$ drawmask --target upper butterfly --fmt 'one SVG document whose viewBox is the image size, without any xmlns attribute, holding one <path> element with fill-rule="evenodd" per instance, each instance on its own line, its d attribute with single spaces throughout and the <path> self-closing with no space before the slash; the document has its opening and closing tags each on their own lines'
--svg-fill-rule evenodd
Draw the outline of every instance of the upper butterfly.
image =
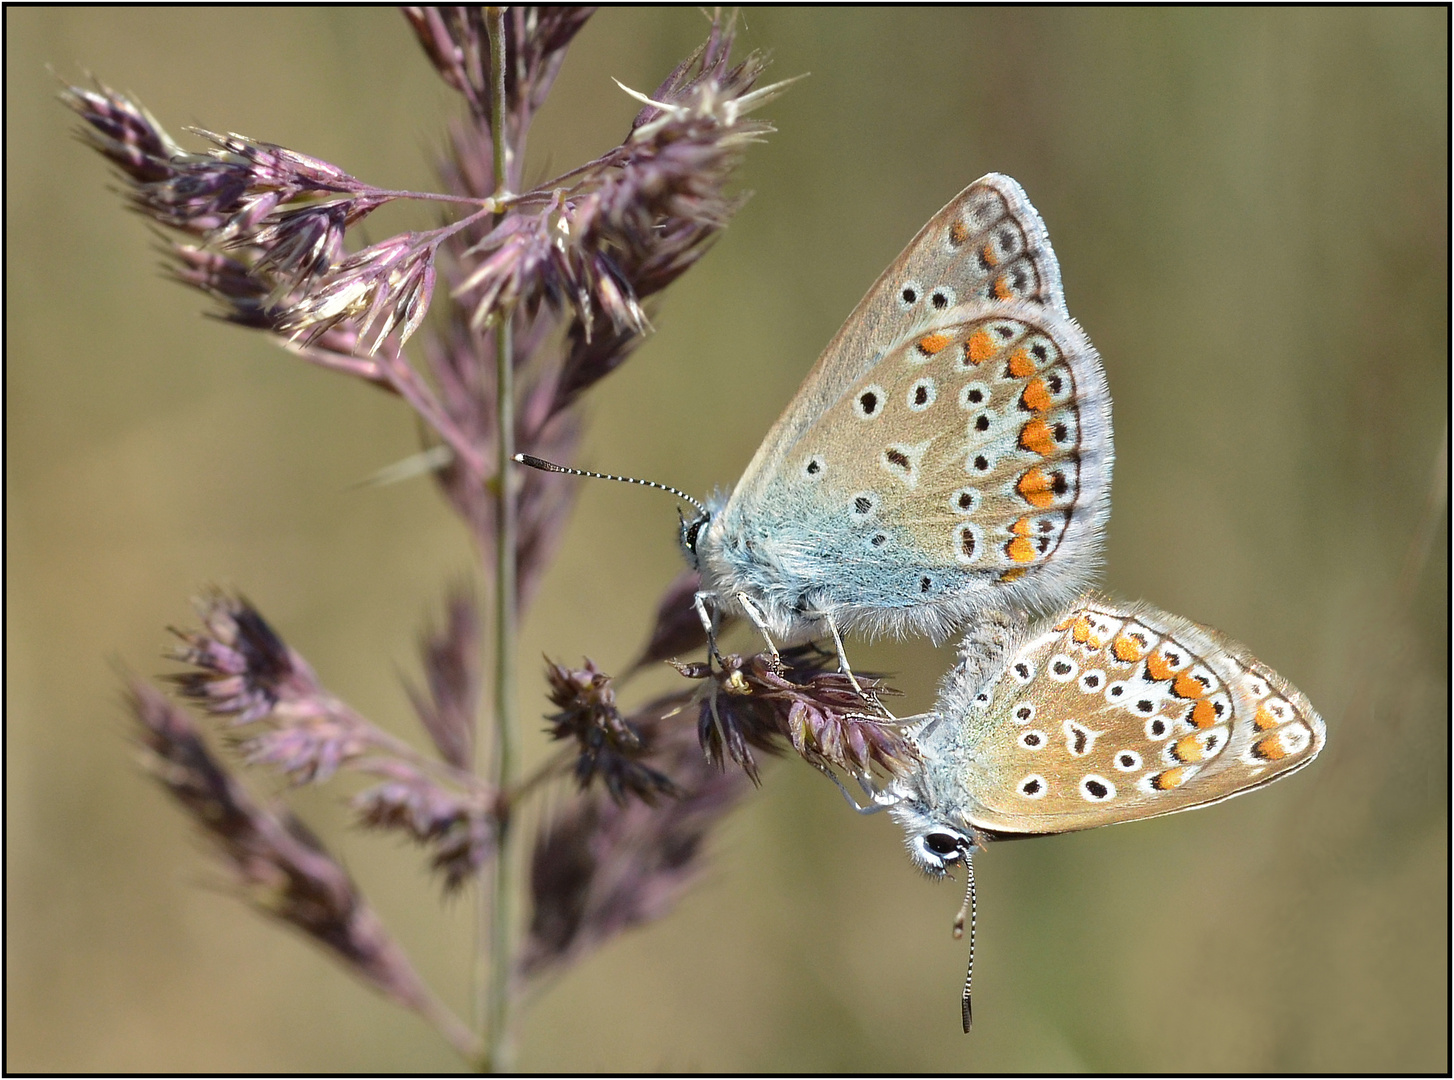
<svg viewBox="0 0 1454 1080">
<path fill-rule="evenodd" d="M 821 621 L 839 639 L 839 627 L 877 634 L 924 633 L 938 639 L 987 606 L 1052 610 L 1081 592 L 1097 567 L 1113 461 L 1109 393 L 1097 353 L 1065 309 L 1058 266 L 1040 217 L 1014 179 L 992 173 L 971 184 L 929 222 L 876 282 L 826 349 L 730 494 L 683 524 L 681 537 L 688 559 L 701 572 L 703 595 L 746 615 L 766 633 L 791 640 L 810 636 Z"/>
</svg>

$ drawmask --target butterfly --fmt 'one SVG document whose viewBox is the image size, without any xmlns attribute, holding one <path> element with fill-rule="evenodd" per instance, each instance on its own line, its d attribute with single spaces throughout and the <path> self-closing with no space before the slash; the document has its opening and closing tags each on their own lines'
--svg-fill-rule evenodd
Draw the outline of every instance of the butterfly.
<svg viewBox="0 0 1454 1080">
<path fill-rule="evenodd" d="M 1325 725 L 1304 695 L 1238 644 L 1212 629 L 1145 604 L 1125 604 L 1087 596 L 1037 623 L 1020 614 L 992 613 L 969 630 L 932 711 L 907 730 L 921 762 L 875 799 L 905 828 L 910 857 L 924 871 L 941 877 L 955 861 L 965 863 L 973 956 L 973 851 L 993 840 L 1057 834 L 1200 808 L 1258 789 L 1309 764 L 1325 745 Z M 965 1031 L 970 1026 L 968 977 L 963 998 Z"/>
<path fill-rule="evenodd" d="M 844 665 L 840 628 L 900 636 L 916 632 L 941 640 L 966 619 L 992 606 L 1048 610 L 1080 594 L 1097 567 L 1112 470 L 1110 399 L 1099 356 L 1065 308 L 1058 265 L 1039 215 L 1015 180 L 992 173 L 971 184 L 930 220 L 876 282 L 831 341 L 725 501 L 714 499 L 681 526 L 681 543 L 702 584 L 697 606 L 747 615 L 773 648 L 774 637 L 792 642 L 828 628 Z"/>
</svg>

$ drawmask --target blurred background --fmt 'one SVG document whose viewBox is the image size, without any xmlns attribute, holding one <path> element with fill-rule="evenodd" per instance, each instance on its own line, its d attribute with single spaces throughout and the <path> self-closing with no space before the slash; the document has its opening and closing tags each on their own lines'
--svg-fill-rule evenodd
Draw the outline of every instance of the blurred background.
<svg viewBox="0 0 1454 1080">
<path fill-rule="evenodd" d="M 993 849 L 980 858 L 975 1034 L 959 1034 L 958 999 L 966 948 L 949 937 L 959 886 L 935 886 L 911 869 L 892 821 L 857 818 L 816 772 L 784 759 L 715 838 L 711 869 L 670 918 L 614 942 L 546 987 L 525 1017 L 519 1065 L 529 1070 L 1176 1071 L 1448 1071 L 1448 543 L 1444 463 L 1448 385 L 1448 11 L 1444 10 L 748 10 L 741 43 L 773 52 L 772 78 L 812 74 L 764 111 L 780 131 L 750 154 L 742 181 L 756 193 L 713 252 L 663 298 L 654 339 L 590 396 L 585 464 L 703 491 L 731 485 L 843 316 L 924 221 L 970 180 L 994 169 L 1018 178 L 1049 224 L 1071 308 L 1103 355 L 1115 404 L 1116 469 L 1105 587 L 1221 628 L 1302 688 L 1327 721 L 1328 749 L 1312 767 L 1262 793 L 1190 815 Z M 460 1064 L 432 1030 L 352 982 L 316 951 L 217 892 L 189 827 L 135 767 L 119 702 L 118 668 L 161 673 L 166 625 L 193 625 L 188 597 L 210 582 L 242 588 L 337 693 L 378 722 L 422 744 L 398 678 L 417 675 L 414 636 L 471 557 L 464 535 L 426 482 L 357 491 L 350 484 L 418 449 L 414 420 L 396 400 L 296 361 L 257 336 L 201 317 L 198 298 L 158 277 L 147 231 L 113 196 L 102 160 L 76 142 L 46 66 L 133 92 L 176 135 L 188 123 L 283 143 L 383 186 L 431 188 L 430 160 L 453 100 L 392 10 L 11 10 L 7 10 L 6 1065 L 16 1071 L 435 1071 Z M 520 700 L 530 758 L 543 756 L 541 654 L 618 669 L 635 653 L 661 590 L 680 568 L 671 500 L 604 483 L 588 486 L 524 630 Z M 527 175 L 542 180 L 618 143 L 637 108 L 609 79 L 650 90 L 706 33 L 697 10 L 606 10 L 583 30 L 533 131 Z M 350 829 L 335 789 L 292 798 L 348 865 L 427 977 L 460 1012 L 468 1010 L 470 904 L 440 903 L 415 851 Z M 921 643 L 856 644 L 855 666 L 896 672 L 910 712 L 926 706 L 951 654 Z"/>
</svg>

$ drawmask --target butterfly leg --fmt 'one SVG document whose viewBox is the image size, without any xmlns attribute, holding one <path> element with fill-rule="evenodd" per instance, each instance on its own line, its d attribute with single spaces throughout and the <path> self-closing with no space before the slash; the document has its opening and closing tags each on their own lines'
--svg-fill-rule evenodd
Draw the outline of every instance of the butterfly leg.
<svg viewBox="0 0 1454 1080">
<path fill-rule="evenodd" d="M 860 804 L 829 767 L 814 762 L 814 767 L 818 769 L 834 784 L 857 813 L 865 815 L 876 813 L 895 804 L 898 800 L 884 791 L 870 791 L 870 803 L 866 806 Z M 865 790 L 869 792 L 869 786 L 864 783 Z"/>
<path fill-rule="evenodd" d="M 873 708 L 887 714 L 892 718 L 892 714 L 885 708 L 877 698 L 863 689 L 852 672 L 844 649 L 842 637 L 830 612 L 822 612 L 821 617 L 826 623 L 833 639 L 841 673 L 847 676 L 848 680 L 860 697 Z"/>
<path fill-rule="evenodd" d="M 720 668 L 722 665 L 722 658 L 717 647 L 716 622 L 716 613 L 717 609 L 715 603 L 710 615 L 707 610 L 706 603 L 706 597 L 715 597 L 714 593 L 698 591 L 694 595 L 694 605 L 707 637 L 709 656 L 709 663 L 714 659 Z"/>
<path fill-rule="evenodd" d="M 739 593 L 736 598 L 750 620 L 762 635 L 771 656 L 773 667 L 779 671 L 783 668 L 780 655 L 766 625 L 764 616 L 753 600 L 745 594 Z"/>
</svg>

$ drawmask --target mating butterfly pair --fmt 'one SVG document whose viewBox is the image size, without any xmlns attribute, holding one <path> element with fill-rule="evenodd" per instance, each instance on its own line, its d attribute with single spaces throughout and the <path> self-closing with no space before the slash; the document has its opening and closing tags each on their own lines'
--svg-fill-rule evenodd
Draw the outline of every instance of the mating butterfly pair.
<svg viewBox="0 0 1454 1080">
<path fill-rule="evenodd" d="M 993 173 L 973 183 L 928 222 L 864 297 L 826 349 L 726 500 L 696 505 L 700 514 L 682 525 L 682 547 L 703 581 L 697 607 L 710 632 L 717 611 L 737 611 L 755 624 L 769 643 L 831 633 L 845 672 L 841 630 L 942 638 L 967 623 L 970 627 L 933 710 L 909 726 L 919 768 L 871 795 L 905 827 L 912 859 L 938 876 L 957 860 L 965 863 L 973 959 L 973 851 L 994 838 L 1054 834 L 1202 807 L 1260 787 L 1309 763 L 1325 743 L 1323 721 L 1295 688 L 1220 633 L 1144 604 L 1120 604 L 1083 593 L 1098 565 L 1113 463 L 1109 392 L 1098 354 L 1065 308 L 1058 265 L 1041 218 L 1014 179 Z M 970 1026 L 968 977 L 963 996 L 964 1029 Z"/>
<path fill-rule="evenodd" d="M 973 851 L 992 838 L 1060 833 L 1201 807 L 1256 789 L 1309 763 L 1324 745 L 1324 725 L 1303 694 L 1220 633 L 1144 604 L 1124 604 L 1081 595 L 1095 570 L 1109 503 L 1112 460 L 1110 398 L 1098 355 L 1065 307 L 1057 263 L 1042 221 L 1015 180 L 992 173 L 970 185 L 927 224 L 873 286 L 829 345 L 725 502 L 683 526 L 683 545 L 715 604 L 744 613 L 766 634 L 794 638 L 829 629 L 842 654 L 840 628 L 941 637 L 966 621 L 972 625 L 933 710 L 910 728 L 920 767 L 874 796 L 906 829 L 910 854 L 922 869 L 942 876 L 955 860 L 965 862 L 973 955 Z M 964 1029 L 970 1026 L 968 976 L 963 997 Z"/>
</svg>

